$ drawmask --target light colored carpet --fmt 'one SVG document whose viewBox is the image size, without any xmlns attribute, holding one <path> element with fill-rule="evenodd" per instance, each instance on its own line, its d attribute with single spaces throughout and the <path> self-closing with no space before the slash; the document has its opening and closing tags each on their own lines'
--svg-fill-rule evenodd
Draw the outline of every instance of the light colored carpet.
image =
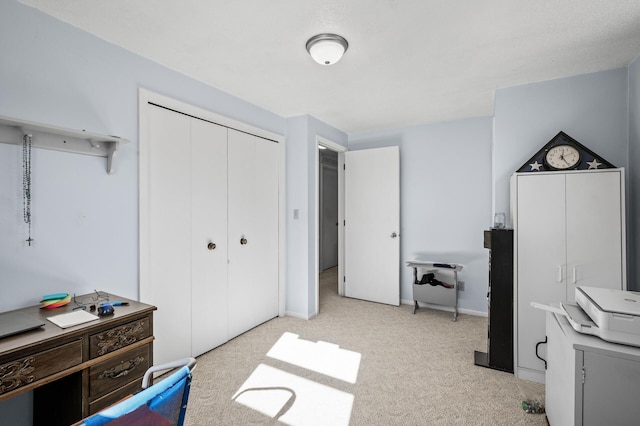
<svg viewBox="0 0 640 426">
<path fill-rule="evenodd" d="M 274 319 L 199 357 L 193 380 L 185 425 L 227 425 L 282 424 L 231 399 L 259 364 L 265 364 L 350 394 L 354 396 L 349 425 L 546 425 L 545 415 L 525 413 L 521 406 L 523 399 L 522 390 L 543 395 L 543 385 L 519 381 L 511 374 L 473 365 L 473 350 L 486 351 L 487 318 L 461 314 L 454 323 L 451 313 L 423 308 L 413 315 L 411 306 L 396 307 L 339 297 L 337 293 L 337 272 L 335 268 L 321 275 L 320 313 L 316 318 L 306 321 L 288 317 Z M 362 355 L 356 384 L 352 384 L 267 357 L 267 352 L 285 332 L 291 332 L 308 341 L 326 341 Z"/>
</svg>

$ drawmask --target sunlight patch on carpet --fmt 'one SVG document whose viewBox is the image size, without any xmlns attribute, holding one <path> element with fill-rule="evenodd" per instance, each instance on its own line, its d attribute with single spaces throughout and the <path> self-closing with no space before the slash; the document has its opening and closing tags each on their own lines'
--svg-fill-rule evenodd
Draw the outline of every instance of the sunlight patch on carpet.
<svg viewBox="0 0 640 426">
<path fill-rule="evenodd" d="M 260 364 L 235 394 L 232 399 L 250 408 L 290 425 L 331 425 L 340 426 L 349 424 L 354 399 L 353 395 L 297 376 L 264 364 Z"/>
<path fill-rule="evenodd" d="M 295 333 L 285 332 L 269 351 L 267 356 L 350 383 L 356 383 L 359 367 L 361 357 L 360 353 L 340 348 L 338 345 L 322 341 L 314 342 L 302 339 Z"/>
</svg>

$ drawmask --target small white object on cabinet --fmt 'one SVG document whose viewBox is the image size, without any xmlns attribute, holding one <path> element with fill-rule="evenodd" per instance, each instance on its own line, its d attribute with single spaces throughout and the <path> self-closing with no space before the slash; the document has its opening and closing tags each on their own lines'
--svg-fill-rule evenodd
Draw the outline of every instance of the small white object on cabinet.
<svg viewBox="0 0 640 426">
<path fill-rule="evenodd" d="M 511 202 L 514 239 L 514 372 L 517 377 L 544 383 L 544 363 L 536 354 L 536 345 L 545 340 L 544 313 L 532 307 L 531 302 L 546 304 L 559 301 L 574 303 L 575 287 L 580 286 L 600 287 L 626 290 L 626 255 L 624 207 L 624 177 L 623 168 L 585 171 L 516 173 L 511 178 Z"/>
</svg>

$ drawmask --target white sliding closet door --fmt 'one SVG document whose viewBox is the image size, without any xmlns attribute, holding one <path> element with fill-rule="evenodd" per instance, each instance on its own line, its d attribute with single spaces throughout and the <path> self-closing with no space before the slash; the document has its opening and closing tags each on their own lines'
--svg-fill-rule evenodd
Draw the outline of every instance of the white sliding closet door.
<svg viewBox="0 0 640 426">
<path fill-rule="evenodd" d="M 191 348 L 194 356 L 204 353 L 226 342 L 227 338 L 227 225 L 227 128 L 197 119 L 191 119 L 191 243 L 192 293 L 191 302 L 192 322 L 191 326 L 192 336 Z"/>
<path fill-rule="evenodd" d="M 200 355 L 226 342 L 230 339 L 280 314 L 282 305 L 280 272 L 283 268 L 280 254 L 284 240 L 280 227 L 282 206 L 279 189 L 284 182 L 279 167 L 284 151 L 277 135 L 271 140 L 268 133 L 173 100 L 154 95 L 140 101 L 140 299 L 157 307 L 154 317 L 154 363 L 158 364 L 182 358 Z M 244 130 L 233 130 L 230 125 Z"/>
<path fill-rule="evenodd" d="M 149 281 L 152 287 L 146 294 L 141 295 L 147 303 L 155 305 L 158 309 L 154 316 L 154 362 L 158 364 L 172 360 L 191 356 L 191 298 L 191 178 L 190 167 L 191 155 L 190 132 L 190 118 L 152 105 L 148 105 L 148 131 L 150 142 L 147 147 L 149 168 L 148 173 L 149 177 L 148 181 L 149 241 L 140 241 L 148 247 L 149 262 L 148 271 Z"/>
<path fill-rule="evenodd" d="M 277 143 L 238 131 L 228 129 L 228 229 L 229 251 L 229 291 L 228 316 L 229 338 L 232 338 L 278 315 L 278 175 L 279 152 Z"/>
<path fill-rule="evenodd" d="M 157 306 L 158 310 L 154 315 L 154 360 L 156 364 L 204 353 L 227 341 L 227 128 L 159 107 L 148 105 L 150 143 L 148 148 L 149 156 L 149 203 L 150 229 L 148 247 L 150 254 L 149 264 L 150 290 L 144 297 L 147 302 Z"/>
</svg>

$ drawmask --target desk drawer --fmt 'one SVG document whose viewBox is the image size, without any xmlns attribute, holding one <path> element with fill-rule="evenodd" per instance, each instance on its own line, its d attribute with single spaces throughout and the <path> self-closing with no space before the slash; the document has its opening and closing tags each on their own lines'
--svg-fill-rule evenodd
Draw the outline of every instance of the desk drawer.
<svg viewBox="0 0 640 426">
<path fill-rule="evenodd" d="M 150 366 L 150 343 L 139 348 L 127 352 L 114 358 L 95 365 L 89 369 L 89 398 L 92 400 L 116 389 L 124 386 L 138 378 L 141 378 Z"/>
<path fill-rule="evenodd" d="M 29 384 L 82 363 L 82 342 L 78 340 L 55 348 L 18 359 L 0 366 L 0 394 L 5 393 Z"/>
<path fill-rule="evenodd" d="M 130 323 L 107 330 L 90 336 L 90 350 L 89 348 L 90 359 L 98 357 L 122 348 L 144 339 L 150 336 L 150 317 L 144 317 Z"/>
<path fill-rule="evenodd" d="M 89 403 L 89 415 L 92 415 L 131 396 L 141 390 L 141 385 L 142 377 L 134 381 L 103 396 Z"/>
</svg>

